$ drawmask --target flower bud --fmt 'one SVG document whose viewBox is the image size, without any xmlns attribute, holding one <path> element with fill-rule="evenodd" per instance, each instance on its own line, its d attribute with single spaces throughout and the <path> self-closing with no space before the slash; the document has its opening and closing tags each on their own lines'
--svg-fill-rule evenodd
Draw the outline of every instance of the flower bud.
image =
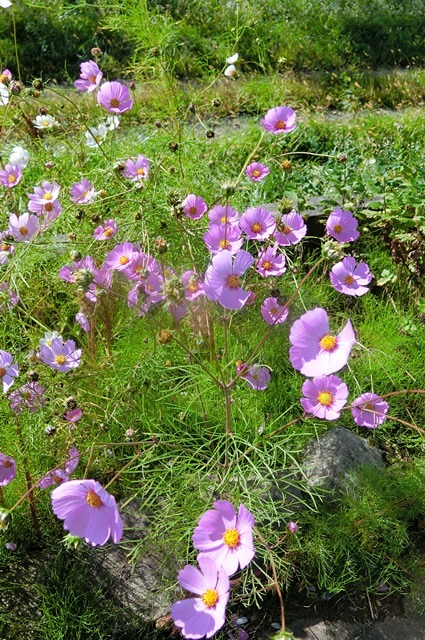
<svg viewBox="0 0 425 640">
<path fill-rule="evenodd" d="M 7 509 L 1 508 L 0 509 L 0 531 L 5 531 L 9 528 L 8 527 L 12 520 L 12 515 Z"/>
<path fill-rule="evenodd" d="M 221 106 L 221 99 L 217 97 L 213 99 L 212 104 L 213 106 L 217 108 Z"/>
<path fill-rule="evenodd" d="M 159 236 L 154 240 L 154 245 L 159 254 L 162 254 L 166 252 L 168 248 L 168 246 L 167 242 L 163 237 Z"/>
<path fill-rule="evenodd" d="M 83 544 L 83 540 L 77 536 L 69 534 L 68 534 L 63 538 L 62 542 L 66 548 L 70 550 L 72 549 L 76 550 L 77 548 Z"/>
<path fill-rule="evenodd" d="M 290 171 L 292 168 L 292 163 L 291 161 L 286 159 L 287 160 L 283 160 L 282 165 L 282 169 L 285 171 Z"/>
<path fill-rule="evenodd" d="M 23 89 L 24 87 L 23 83 L 17 80 L 12 80 L 9 87 L 12 94 L 15 95 L 19 95 Z"/>
<path fill-rule="evenodd" d="M 170 143 L 169 141 L 168 148 L 171 150 L 169 151 L 175 152 L 178 150 L 179 146 L 179 144 L 175 141 L 171 141 Z"/>
<path fill-rule="evenodd" d="M 206 133 L 206 137 L 209 139 L 211 139 L 215 137 L 215 132 L 212 130 L 207 130 Z"/>
<path fill-rule="evenodd" d="M 172 340 L 172 336 L 173 337 L 171 332 L 167 330 L 162 330 L 160 331 L 159 331 L 156 337 L 158 344 L 163 345 L 168 343 Z"/>
<path fill-rule="evenodd" d="M 102 54 L 102 52 L 100 48 L 98 47 L 93 47 L 91 50 L 91 55 L 95 57 L 96 57 Z"/>
</svg>

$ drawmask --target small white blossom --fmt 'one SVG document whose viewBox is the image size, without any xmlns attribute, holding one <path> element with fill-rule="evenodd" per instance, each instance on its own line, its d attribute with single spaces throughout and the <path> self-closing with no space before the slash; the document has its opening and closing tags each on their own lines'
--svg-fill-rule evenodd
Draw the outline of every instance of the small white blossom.
<svg viewBox="0 0 425 640">
<path fill-rule="evenodd" d="M 89 130 L 85 132 L 86 142 L 85 140 L 85 145 L 91 148 L 97 148 L 105 139 L 108 132 L 108 128 L 103 124 L 99 124 L 98 128 L 94 127 L 89 128 Z"/>
<path fill-rule="evenodd" d="M 236 69 L 235 65 L 231 64 L 233 65 L 229 65 L 224 72 L 224 75 L 227 77 L 237 78 L 238 73 Z"/>
<path fill-rule="evenodd" d="M 0 106 L 6 106 L 9 102 L 9 91 L 7 87 L 4 84 L 0 83 Z"/>
<path fill-rule="evenodd" d="M 105 124 L 106 128 L 110 131 L 112 131 L 118 128 L 120 123 L 120 121 L 119 117 L 115 115 L 111 115 L 106 118 L 106 122 Z"/>
<path fill-rule="evenodd" d="M 9 0 L 0 0 L 0 7 L 5 8 L 10 8 L 8 7 L 12 6 L 12 2 Z"/>
<path fill-rule="evenodd" d="M 9 164 L 16 165 L 23 169 L 28 165 L 30 156 L 28 152 L 22 146 L 18 146 L 13 148 L 9 158 Z"/>
<path fill-rule="evenodd" d="M 237 62 L 238 58 L 238 53 L 235 53 L 235 54 L 227 58 L 226 57 L 226 62 L 228 65 L 232 65 Z"/>
<path fill-rule="evenodd" d="M 37 115 L 34 121 L 32 121 L 36 129 L 51 129 L 56 126 L 60 126 L 58 122 L 53 116 L 49 115 Z"/>
</svg>

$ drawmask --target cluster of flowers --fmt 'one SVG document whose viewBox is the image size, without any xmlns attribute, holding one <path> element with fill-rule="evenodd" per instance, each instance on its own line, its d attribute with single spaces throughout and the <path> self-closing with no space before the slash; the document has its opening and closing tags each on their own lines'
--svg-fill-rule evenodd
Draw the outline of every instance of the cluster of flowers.
<svg viewBox="0 0 425 640">
<path fill-rule="evenodd" d="M 225 623 L 226 606 L 229 598 L 230 586 L 229 578 L 239 570 L 243 569 L 251 562 L 255 553 L 252 532 L 254 517 L 242 503 L 237 514 L 232 503 L 226 500 L 219 500 L 214 503 L 214 508 L 209 510 L 202 515 L 194 531 L 192 540 L 195 548 L 200 551 L 197 558 L 200 569 L 190 565 L 185 566 L 178 574 L 178 581 L 182 588 L 197 596 L 177 601 L 171 608 L 171 617 L 185 638 L 199 639 L 204 637 L 209 638 L 217 632 Z"/>
</svg>

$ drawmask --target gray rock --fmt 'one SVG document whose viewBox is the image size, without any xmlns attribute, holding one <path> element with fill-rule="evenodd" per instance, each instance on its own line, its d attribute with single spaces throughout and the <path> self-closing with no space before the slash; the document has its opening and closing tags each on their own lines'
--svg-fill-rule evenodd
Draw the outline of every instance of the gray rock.
<svg viewBox="0 0 425 640">
<path fill-rule="evenodd" d="M 142 539 L 147 527 L 147 523 L 140 512 L 140 502 L 135 499 L 124 507 L 119 506 L 124 525 L 124 533 L 122 542 L 118 545 L 109 545 L 101 549 L 97 548 L 92 550 L 93 571 L 95 579 L 110 587 L 108 597 L 130 618 L 135 616 L 143 622 L 154 622 L 169 611 L 171 605 L 175 599 L 173 591 L 165 588 L 176 581 L 177 573 L 180 568 L 177 558 L 166 557 L 163 549 L 150 544 L 149 553 L 144 554 L 133 567 L 130 563 L 128 555 L 136 540 Z"/>
<path fill-rule="evenodd" d="M 331 429 L 318 439 L 310 441 L 306 448 L 304 461 L 301 467 L 309 488 L 319 488 L 338 492 L 361 466 L 368 465 L 382 470 L 384 466 L 381 455 L 378 450 L 370 446 L 365 439 L 342 427 L 336 427 Z"/>
<path fill-rule="evenodd" d="M 371 623 L 346 622 L 341 620 L 333 622 L 325 622 L 319 619 L 298 620 L 288 625 L 288 630 L 292 631 L 296 640 L 425 640 L 425 617 L 414 614 L 406 617 L 394 618 L 387 618 Z"/>
</svg>

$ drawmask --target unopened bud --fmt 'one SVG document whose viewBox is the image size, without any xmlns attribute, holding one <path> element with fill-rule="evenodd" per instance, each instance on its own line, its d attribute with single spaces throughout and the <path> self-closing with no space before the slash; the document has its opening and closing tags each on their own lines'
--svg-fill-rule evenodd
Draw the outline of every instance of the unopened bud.
<svg viewBox="0 0 425 640">
<path fill-rule="evenodd" d="M 290 171 L 292 168 L 292 162 L 289 160 L 283 160 L 282 165 L 282 169 L 285 171 Z"/>
<path fill-rule="evenodd" d="M 167 330 L 162 330 L 160 331 L 159 331 L 156 337 L 158 344 L 163 345 L 168 343 L 172 340 L 172 336 L 173 337 L 171 332 Z"/>
<path fill-rule="evenodd" d="M 12 520 L 12 515 L 7 509 L 1 508 L 0 509 L 0 531 L 5 531 L 9 528 L 8 527 Z"/>
<path fill-rule="evenodd" d="M 159 236 L 154 240 L 154 245 L 159 254 L 162 254 L 166 252 L 168 248 L 168 246 L 167 242 L 163 237 Z"/>
<path fill-rule="evenodd" d="M 55 163 L 51 161 L 47 161 L 49 162 L 46 162 L 44 166 L 45 166 L 45 168 L 49 170 L 53 168 L 54 168 L 55 164 Z"/>
<path fill-rule="evenodd" d="M 77 548 L 83 544 L 83 543 L 82 539 L 77 536 L 69 534 L 68 534 L 64 537 L 62 542 L 67 549 L 72 549 L 76 550 Z"/>
<path fill-rule="evenodd" d="M 98 47 L 93 47 L 91 50 L 91 55 L 95 57 L 96 57 L 102 54 L 102 52 L 100 48 Z"/>
<path fill-rule="evenodd" d="M 9 86 L 10 90 L 13 95 L 19 95 L 23 89 L 24 87 L 23 83 L 19 81 L 15 80 L 12 80 Z"/>
<path fill-rule="evenodd" d="M 130 439 L 134 438 L 135 434 L 135 430 L 131 428 L 130 428 L 126 430 L 125 433 L 126 438 Z"/>
<path fill-rule="evenodd" d="M 44 84 L 41 78 L 39 78 L 33 80 L 32 85 L 35 91 L 42 91 L 44 87 Z"/>
<path fill-rule="evenodd" d="M 210 139 L 214 138 L 215 136 L 215 132 L 212 130 L 207 130 L 206 133 L 206 137 Z"/>
<path fill-rule="evenodd" d="M 338 157 L 338 162 L 343 163 L 345 163 L 347 160 L 347 155 L 344 153 L 340 153 Z"/>
<path fill-rule="evenodd" d="M 212 104 L 213 106 L 217 108 L 221 106 L 221 99 L 216 97 L 216 98 L 213 99 Z"/>
<path fill-rule="evenodd" d="M 70 259 L 73 261 L 79 261 L 82 259 L 82 255 L 80 251 L 76 250 L 71 250 L 70 253 Z"/>
<path fill-rule="evenodd" d="M 169 151 L 175 152 L 178 150 L 179 146 L 179 144 L 175 141 L 171 141 L 170 143 L 169 141 L 168 148 L 171 150 Z"/>
</svg>

